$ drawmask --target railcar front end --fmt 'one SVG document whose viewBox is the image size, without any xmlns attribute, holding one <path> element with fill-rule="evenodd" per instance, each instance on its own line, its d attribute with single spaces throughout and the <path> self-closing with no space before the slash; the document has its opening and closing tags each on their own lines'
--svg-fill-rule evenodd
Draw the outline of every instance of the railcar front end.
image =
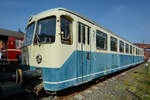
<svg viewBox="0 0 150 100">
<path fill-rule="evenodd" d="M 75 40 L 73 40 L 73 36 L 72 32 L 76 30 L 73 30 L 74 22 L 73 18 L 68 13 L 61 11 L 56 10 L 56 11 L 51 10 L 51 11 L 41 13 L 36 16 L 34 16 L 30 19 L 26 29 L 26 36 L 24 41 L 24 45 L 22 51 L 22 65 L 24 69 L 29 67 L 31 71 L 32 70 L 38 69 L 42 70 L 42 77 L 43 81 L 42 83 L 45 90 L 53 91 L 57 91 L 73 85 L 74 83 L 75 85 L 75 81 L 69 81 L 70 77 L 76 76 L 75 61 L 74 63 L 75 57 L 75 44 Z"/>
</svg>

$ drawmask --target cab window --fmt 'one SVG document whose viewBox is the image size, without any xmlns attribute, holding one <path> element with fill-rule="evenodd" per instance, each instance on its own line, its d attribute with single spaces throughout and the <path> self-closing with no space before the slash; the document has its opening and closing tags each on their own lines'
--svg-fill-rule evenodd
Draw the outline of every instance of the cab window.
<svg viewBox="0 0 150 100">
<path fill-rule="evenodd" d="M 35 44 L 38 40 L 39 43 L 51 43 L 55 42 L 56 27 L 56 17 L 54 16 L 46 18 L 45 18 L 38 21 L 37 24 L 37 28 L 35 36 Z"/>
</svg>

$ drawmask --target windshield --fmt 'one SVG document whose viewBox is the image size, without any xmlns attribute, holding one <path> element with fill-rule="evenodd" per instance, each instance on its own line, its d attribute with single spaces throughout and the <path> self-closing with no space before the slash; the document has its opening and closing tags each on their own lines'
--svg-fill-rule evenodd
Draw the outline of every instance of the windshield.
<svg viewBox="0 0 150 100">
<path fill-rule="evenodd" d="M 33 35 L 34 31 L 35 23 L 30 24 L 28 27 L 27 26 L 25 38 L 23 46 L 26 46 L 31 44 L 32 42 Z"/>
<path fill-rule="evenodd" d="M 55 42 L 55 38 L 56 28 L 56 17 L 55 16 L 47 18 L 46 18 L 39 21 L 38 20 L 36 33 L 35 40 L 37 40 L 41 43 L 51 43 Z"/>
</svg>

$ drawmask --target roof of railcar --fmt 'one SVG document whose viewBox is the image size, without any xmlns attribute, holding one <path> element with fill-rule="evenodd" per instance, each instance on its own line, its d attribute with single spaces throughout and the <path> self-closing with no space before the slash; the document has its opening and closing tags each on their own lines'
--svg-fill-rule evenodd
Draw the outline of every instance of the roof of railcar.
<svg viewBox="0 0 150 100">
<path fill-rule="evenodd" d="M 13 31 L 5 29 L 0 28 L 0 35 L 5 36 L 10 36 L 15 37 L 24 38 L 24 33 Z"/>
<path fill-rule="evenodd" d="M 132 43 L 127 40 L 123 38 L 111 31 L 105 28 L 101 25 L 90 19 L 85 16 L 80 14 L 73 11 L 62 8 L 58 8 L 58 10 L 62 10 L 73 14 L 91 23 L 94 25 L 95 25 L 101 28 L 110 33 L 111 33 L 116 36 L 132 44 L 134 43 Z"/>
<path fill-rule="evenodd" d="M 121 37 L 115 33 L 105 28 L 101 25 L 90 19 L 85 16 L 70 10 L 63 8 L 56 8 L 48 10 L 47 10 L 36 15 L 38 15 L 46 13 L 53 11 L 62 10 L 60 11 L 65 11 L 72 14 L 77 16 L 89 22 L 90 23 L 99 27 L 112 34 L 118 37 L 119 38 L 123 39 L 124 40 L 129 43 L 130 43 L 136 47 L 139 48 L 137 46 L 127 40 L 122 37 Z M 33 15 L 33 17 L 34 17 L 34 16 Z"/>
</svg>

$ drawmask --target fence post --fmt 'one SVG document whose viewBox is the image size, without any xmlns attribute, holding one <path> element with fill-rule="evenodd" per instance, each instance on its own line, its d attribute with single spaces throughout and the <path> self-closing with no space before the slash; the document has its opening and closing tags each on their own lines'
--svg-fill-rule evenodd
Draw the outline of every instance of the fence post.
<svg viewBox="0 0 150 100">
<path fill-rule="evenodd" d="M 145 67 L 145 71 L 148 72 L 148 64 L 146 62 Z"/>
</svg>

